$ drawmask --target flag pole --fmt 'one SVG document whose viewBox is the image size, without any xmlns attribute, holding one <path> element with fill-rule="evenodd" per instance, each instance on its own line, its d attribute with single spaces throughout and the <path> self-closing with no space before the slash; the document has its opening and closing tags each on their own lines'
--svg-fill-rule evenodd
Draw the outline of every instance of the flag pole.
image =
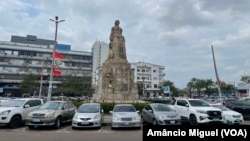
<svg viewBox="0 0 250 141">
<path fill-rule="evenodd" d="M 49 84 L 48 93 L 47 100 L 50 101 L 51 99 L 53 84 L 53 70 L 55 58 L 55 50 L 57 42 L 57 33 L 58 23 L 61 22 L 66 21 L 64 20 L 60 20 L 59 21 L 58 16 L 55 16 L 55 20 L 53 19 L 49 19 L 54 22 L 55 22 L 56 27 L 55 30 L 55 36 L 53 49 L 52 54 L 52 59 L 50 71 L 50 77 Z"/>
<path fill-rule="evenodd" d="M 220 104 L 222 107 L 223 103 L 221 94 L 221 90 L 220 87 L 221 83 L 218 75 L 216 64 L 215 58 L 214 54 L 213 45 L 211 46 L 212 50 L 213 60 L 215 72 L 217 84 L 218 92 L 219 92 Z"/>
<path fill-rule="evenodd" d="M 42 93 L 43 79 L 44 74 L 43 73 L 44 63 L 44 59 L 43 57 L 42 64 L 42 68 L 40 76 L 40 83 L 39 94 L 39 98 L 41 98 Z"/>
</svg>

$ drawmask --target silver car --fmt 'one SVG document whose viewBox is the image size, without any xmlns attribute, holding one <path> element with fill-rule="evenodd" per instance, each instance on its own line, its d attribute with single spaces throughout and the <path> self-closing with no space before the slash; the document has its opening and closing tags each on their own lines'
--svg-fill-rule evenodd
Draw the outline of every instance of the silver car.
<svg viewBox="0 0 250 141">
<path fill-rule="evenodd" d="M 102 108 L 100 104 L 98 103 L 85 103 L 81 105 L 80 105 L 73 117 L 72 122 L 72 128 L 83 128 L 94 127 L 101 128 L 103 123 L 104 117 L 104 113 Z"/>
<path fill-rule="evenodd" d="M 32 112 L 29 113 L 25 121 L 26 125 L 31 129 L 35 127 L 36 126 L 54 126 L 54 128 L 60 128 L 61 124 L 67 122 L 71 122 L 76 109 L 76 108 L 72 102 L 70 101 L 48 101 L 36 110 Z"/>
<path fill-rule="evenodd" d="M 147 123 L 155 125 L 179 125 L 181 122 L 180 115 L 179 117 L 178 113 L 169 106 L 167 104 L 159 103 L 152 103 L 145 105 L 145 106 L 142 110 L 141 116 L 142 120 L 143 123 Z"/>
<path fill-rule="evenodd" d="M 125 127 L 132 127 L 140 129 L 141 127 L 141 121 L 139 113 L 140 112 L 135 110 L 137 109 L 131 104 L 116 104 L 113 109 L 114 110 L 109 112 L 112 114 L 111 129 Z"/>
</svg>

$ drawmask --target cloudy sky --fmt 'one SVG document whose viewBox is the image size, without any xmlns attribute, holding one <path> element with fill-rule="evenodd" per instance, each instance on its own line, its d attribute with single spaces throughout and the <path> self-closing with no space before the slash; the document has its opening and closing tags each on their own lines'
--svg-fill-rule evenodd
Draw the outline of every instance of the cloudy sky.
<svg viewBox="0 0 250 141">
<path fill-rule="evenodd" d="M 53 19 L 57 16 L 66 21 L 58 24 L 58 43 L 71 45 L 72 50 L 87 51 L 91 51 L 92 44 L 97 40 L 109 43 L 109 35 L 115 20 L 119 19 L 123 34 L 126 40 L 126 45 L 127 57 L 129 62 L 136 62 L 143 61 L 149 63 L 165 66 L 165 80 L 169 80 L 173 82 L 177 88 L 184 88 L 189 81 L 193 78 L 216 80 L 211 49 L 211 45 L 213 45 L 218 73 L 221 80 L 227 83 L 239 83 L 242 75 L 250 75 L 250 0 L 149 0 L 47 0 L 0 0 L 0 41 L 10 41 L 11 35 L 25 36 L 28 35 L 35 35 L 39 38 L 54 40 L 55 24 L 48 19 Z"/>
</svg>

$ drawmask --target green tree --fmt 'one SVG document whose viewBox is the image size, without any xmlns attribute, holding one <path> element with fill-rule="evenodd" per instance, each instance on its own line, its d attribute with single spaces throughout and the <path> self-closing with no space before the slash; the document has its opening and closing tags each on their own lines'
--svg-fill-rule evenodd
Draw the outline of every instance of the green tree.
<svg viewBox="0 0 250 141">
<path fill-rule="evenodd" d="M 241 81 L 246 83 L 250 83 L 250 74 L 249 76 L 245 75 L 243 76 L 241 76 Z"/>
<path fill-rule="evenodd" d="M 208 79 L 204 81 L 206 81 L 205 89 L 204 93 L 208 95 L 209 97 L 211 94 L 215 94 L 217 92 L 217 88 L 216 87 L 215 82 L 212 81 L 212 79 Z"/>
<path fill-rule="evenodd" d="M 37 75 L 29 74 L 25 76 L 24 75 L 22 82 L 21 81 L 20 86 L 21 88 L 23 93 L 27 93 L 32 94 L 36 91 L 38 90 L 39 86 L 39 76 Z"/>
<path fill-rule="evenodd" d="M 89 77 L 78 77 L 70 75 L 65 77 L 61 80 L 61 83 L 56 90 L 53 91 L 53 93 L 58 93 L 58 94 L 62 93 L 67 96 L 72 95 L 77 96 L 84 95 L 89 96 L 93 94 L 93 89 L 91 87 L 91 78 Z"/>
<path fill-rule="evenodd" d="M 204 79 L 192 78 L 190 82 L 188 82 L 187 87 L 190 91 L 190 96 L 192 96 L 192 91 L 196 92 L 198 95 L 199 96 L 200 96 L 202 92 L 203 92 L 209 95 L 214 92 L 215 88 L 214 90 L 214 86 L 215 86 L 213 81 L 210 79 Z"/>
<path fill-rule="evenodd" d="M 232 84 L 228 84 L 224 82 L 221 82 L 221 87 L 220 85 L 221 93 L 234 94 L 234 85 Z"/>
</svg>

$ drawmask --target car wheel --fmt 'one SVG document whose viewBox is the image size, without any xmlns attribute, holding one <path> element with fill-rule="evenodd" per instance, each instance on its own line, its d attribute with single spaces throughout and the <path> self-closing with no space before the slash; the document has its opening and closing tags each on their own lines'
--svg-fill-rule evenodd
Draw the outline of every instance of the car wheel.
<svg viewBox="0 0 250 141">
<path fill-rule="evenodd" d="M 61 119 L 62 118 L 58 117 L 57 118 L 55 121 L 54 128 L 58 129 L 59 128 L 61 127 Z"/>
<path fill-rule="evenodd" d="M 157 125 L 158 124 L 156 120 L 154 118 L 153 120 L 153 125 Z"/>
<path fill-rule="evenodd" d="M 195 115 L 191 115 L 189 121 L 190 124 L 193 125 L 197 125 L 198 123 Z"/>
<path fill-rule="evenodd" d="M 10 122 L 9 123 L 9 127 L 13 129 L 19 127 L 20 126 L 22 121 L 21 122 L 21 117 L 16 115 L 17 116 L 14 116 L 12 117 Z"/>
</svg>

